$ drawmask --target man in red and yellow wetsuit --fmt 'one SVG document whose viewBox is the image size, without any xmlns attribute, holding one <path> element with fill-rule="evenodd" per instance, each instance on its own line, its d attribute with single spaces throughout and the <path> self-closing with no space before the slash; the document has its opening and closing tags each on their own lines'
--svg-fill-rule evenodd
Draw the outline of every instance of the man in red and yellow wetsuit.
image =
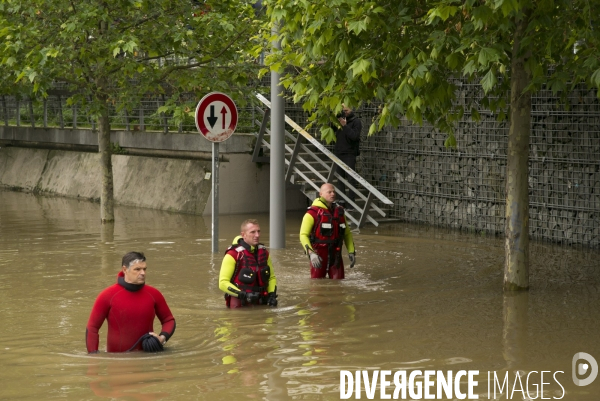
<svg viewBox="0 0 600 401">
<path fill-rule="evenodd" d="M 98 352 L 99 340 L 99 330 L 105 319 L 108 320 L 107 352 L 127 352 L 135 345 L 136 350 L 142 350 L 142 342 L 137 340 L 147 333 L 157 338 L 162 345 L 173 335 L 176 326 L 174 318 L 163 296 L 157 289 L 145 284 L 147 264 L 145 256 L 138 252 L 129 252 L 122 258 L 122 268 L 117 277 L 117 283 L 107 288 L 100 293 L 95 302 L 86 329 L 86 345 L 89 353 Z M 162 329 L 159 335 L 153 332 L 153 323 L 156 315 L 162 324 Z"/>
<path fill-rule="evenodd" d="M 270 256 L 265 246 L 259 243 L 260 237 L 260 227 L 257 220 L 250 219 L 243 222 L 241 226 L 241 235 L 235 238 L 232 245 L 226 251 L 221 267 L 219 278 L 219 288 L 225 293 L 226 305 L 230 308 L 237 308 L 242 306 L 264 304 L 277 307 L 276 280 Z"/>
<path fill-rule="evenodd" d="M 336 198 L 335 188 L 332 184 L 326 183 L 320 187 L 320 197 L 315 200 L 304 216 L 302 222 L 300 230 L 300 240 L 305 251 L 309 255 L 311 270 L 311 278 L 324 278 L 328 275 L 332 279 L 344 279 L 344 267 L 341 250 L 344 242 L 349 253 L 350 267 L 354 267 L 356 261 L 355 248 L 351 231 L 344 214 L 344 208 L 334 203 Z"/>
</svg>

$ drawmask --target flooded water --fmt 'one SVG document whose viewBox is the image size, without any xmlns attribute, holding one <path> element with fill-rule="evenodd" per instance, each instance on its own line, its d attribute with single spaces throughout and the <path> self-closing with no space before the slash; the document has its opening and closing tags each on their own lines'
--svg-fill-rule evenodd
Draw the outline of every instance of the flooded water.
<svg viewBox="0 0 600 401">
<path fill-rule="evenodd" d="M 227 311 L 217 283 L 222 254 L 211 254 L 210 218 L 117 206 L 115 226 L 100 227 L 98 205 L 70 199 L 41 197 L 20 193 L 0 192 L 0 361 L 2 372 L 0 400 L 66 399 L 71 400 L 228 400 L 255 399 L 278 400 L 340 400 L 340 371 L 416 371 L 479 371 L 475 395 L 488 400 L 488 374 L 509 380 L 504 394 L 496 399 L 527 399 L 526 388 L 531 399 L 598 400 L 600 392 L 600 379 L 586 387 L 574 385 L 571 360 L 577 352 L 587 352 L 600 361 L 600 253 L 536 243 L 532 243 L 531 291 L 514 296 L 502 295 L 503 240 L 399 223 L 367 228 L 356 234 L 357 264 L 344 281 L 310 280 L 306 257 L 302 254 L 297 235 L 302 215 L 287 216 L 287 249 L 271 251 L 280 295 L 278 308 L 258 307 Z M 87 355 L 84 340 L 85 328 L 93 302 L 100 291 L 115 282 L 122 255 L 131 250 L 144 251 L 148 259 L 147 282 L 163 292 L 177 321 L 177 328 L 164 353 L 157 355 L 140 353 Z M 220 251 L 224 251 L 246 217 L 259 218 L 265 244 L 269 244 L 269 216 L 222 216 Z M 100 333 L 100 349 L 106 347 L 106 323 Z M 459 386 L 466 392 L 466 375 Z M 544 394 L 537 392 L 544 381 Z"/>
</svg>

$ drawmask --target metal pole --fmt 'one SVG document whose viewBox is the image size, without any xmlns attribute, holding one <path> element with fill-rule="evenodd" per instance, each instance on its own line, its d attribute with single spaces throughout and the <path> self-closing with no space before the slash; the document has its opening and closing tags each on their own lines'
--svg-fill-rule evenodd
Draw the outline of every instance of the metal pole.
<svg viewBox="0 0 600 401">
<path fill-rule="evenodd" d="M 213 142 L 212 145 L 212 253 L 218 253 L 218 238 L 219 240 L 218 232 L 219 222 L 218 218 L 219 212 L 218 204 L 219 198 L 219 178 L 218 180 L 219 172 L 219 142 Z"/>
<path fill-rule="evenodd" d="M 43 100 L 43 124 L 44 128 L 47 128 L 48 124 L 47 123 L 47 100 L 45 97 Z"/>
<path fill-rule="evenodd" d="M 271 69 L 271 142 L 270 165 L 270 248 L 275 249 L 280 249 L 285 248 L 285 214 L 286 210 L 285 201 L 285 114 L 283 92 L 283 86 L 279 83 L 280 75 L 277 71 Z M 272 43 L 273 52 L 275 52 L 281 49 L 281 42 L 275 39 Z M 280 21 L 273 25 L 272 31 L 272 35 L 277 35 Z"/>
<path fill-rule="evenodd" d="M 33 99 L 30 97 L 28 98 L 29 102 L 29 106 L 30 122 L 32 127 L 35 128 L 35 117 L 33 107 Z"/>
<path fill-rule="evenodd" d="M 139 119 L 140 126 L 139 130 L 141 131 L 145 131 L 144 112 L 144 105 L 143 100 L 140 100 Z"/>
<path fill-rule="evenodd" d="M 58 109 L 59 115 L 59 120 L 60 128 L 63 129 L 64 127 L 64 123 L 62 107 L 62 100 L 60 95 L 58 95 L 58 101 L 59 105 Z"/>
</svg>

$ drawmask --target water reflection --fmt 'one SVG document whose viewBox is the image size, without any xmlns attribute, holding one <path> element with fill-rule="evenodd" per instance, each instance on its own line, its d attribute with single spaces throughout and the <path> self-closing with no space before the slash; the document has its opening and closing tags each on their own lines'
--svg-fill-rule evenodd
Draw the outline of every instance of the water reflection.
<svg viewBox="0 0 600 401">
<path fill-rule="evenodd" d="M 98 205 L 70 199 L 39 197 L 20 193 L 0 192 L 0 322 L 0 337 L 8 339 L 0 349 L 0 366 L 11 368 L 3 371 L 2 399 L 171 399 L 339 399 L 339 370 L 390 369 L 478 370 L 485 372 L 565 370 L 566 400 L 597 400 L 600 382 L 578 389 L 570 380 L 571 357 L 577 352 L 588 352 L 600 360 L 600 269 L 598 251 L 564 248 L 532 242 L 531 291 L 510 296 L 502 294 L 503 242 L 496 238 L 474 236 L 430 227 L 395 224 L 363 229 L 354 237 L 358 247 L 357 268 L 348 270 L 346 281 L 310 280 L 307 260 L 297 239 L 302 214 L 288 215 L 286 238 L 288 249 L 271 251 L 278 280 L 279 308 L 259 307 L 236 311 L 227 310 L 217 284 L 222 254 L 211 253 L 210 222 L 202 217 L 118 206 L 114 225 L 99 225 Z M 84 330 L 96 294 L 115 281 L 122 255 L 131 250 L 143 251 L 148 258 L 148 283 L 163 292 L 177 321 L 177 329 L 164 354 L 148 358 L 145 354 L 90 357 L 85 353 Z M 268 215 L 224 216 L 220 219 L 220 249 L 224 250 L 239 231 L 239 224 L 246 218 L 259 218 L 268 245 Z M 101 345 L 105 344 L 106 331 L 101 329 Z"/>
<path fill-rule="evenodd" d="M 503 334 L 503 354 L 509 370 L 516 369 L 523 365 L 523 359 L 526 354 L 525 349 L 527 345 L 528 311 L 529 292 L 518 292 L 516 293 L 505 293 L 503 297 L 503 319 L 504 323 Z"/>
<path fill-rule="evenodd" d="M 115 359 L 108 358 L 88 364 L 86 375 L 90 381 L 89 386 L 94 395 L 102 398 L 147 401 L 159 400 L 169 397 L 169 393 L 160 391 L 162 383 L 173 379 L 172 371 L 173 367 L 171 361 L 164 358 L 158 361 L 154 360 L 148 361 L 144 364 L 140 364 L 135 358 L 114 360 Z"/>
</svg>

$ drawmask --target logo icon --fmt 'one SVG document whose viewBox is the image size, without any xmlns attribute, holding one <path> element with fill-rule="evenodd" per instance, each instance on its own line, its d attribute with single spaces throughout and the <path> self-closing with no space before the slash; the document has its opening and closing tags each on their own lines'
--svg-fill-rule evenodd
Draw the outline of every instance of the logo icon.
<svg viewBox="0 0 600 401">
<path fill-rule="evenodd" d="M 575 385 L 580 386 L 586 386 L 592 383 L 596 378 L 598 374 L 598 366 L 597 362 L 594 357 L 587 353 L 583 352 L 578 352 L 573 356 L 572 363 L 572 377 Z M 578 378 L 587 374 L 589 374 L 588 378 L 582 379 Z M 584 362 L 580 360 L 586 360 Z"/>
</svg>

